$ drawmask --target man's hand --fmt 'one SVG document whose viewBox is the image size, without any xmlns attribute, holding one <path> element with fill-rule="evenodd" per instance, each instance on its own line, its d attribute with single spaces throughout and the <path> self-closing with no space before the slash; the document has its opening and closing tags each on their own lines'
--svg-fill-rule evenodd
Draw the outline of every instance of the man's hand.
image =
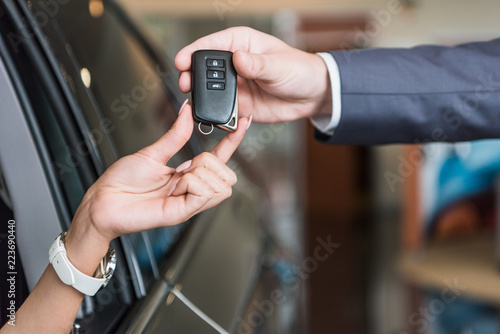
<svg viewBox="0 0 500 334">
<path fill-rule="evenodd" d="M 326 66 L 319 56 L 296 49 L 274 37 L 246 27 L 235 27 L 209 35 L 198 40 L 182 49 L 175 58 L 175 66 L 182 72 L 179 79 L 179 87 L 185 93 L 191 91 L 191 57 L 193 52 L 199 49 L 213 49 L 234 51 L 233 62 L 239 76 L 238 81 L 239 105 L 240 115 L 247 116 L 252 114 L 254 119 L 259 122 L 270 123 L 289 121 L 312 116 L 319 113 L 331 113 L 331 92 L 330 83 Z"/>
</svg>

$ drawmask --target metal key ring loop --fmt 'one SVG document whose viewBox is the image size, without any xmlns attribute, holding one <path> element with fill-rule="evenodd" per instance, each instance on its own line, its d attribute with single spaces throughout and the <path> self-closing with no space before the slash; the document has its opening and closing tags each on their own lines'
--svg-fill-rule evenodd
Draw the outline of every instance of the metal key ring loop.
<svg viewBox="0 0 500 334">
<path fill-rule="evenodd" d="M 201 121 L 198 125 L 198 128 L 201 133 L 205 135 L 208 135 L 212 133 L 214 129 L 214 128 L 213 124 L 209 124 L 211 125 L 211 130 L 208 132 L 203 132 L 201 128 L 202 123 Z"/>
</svg>

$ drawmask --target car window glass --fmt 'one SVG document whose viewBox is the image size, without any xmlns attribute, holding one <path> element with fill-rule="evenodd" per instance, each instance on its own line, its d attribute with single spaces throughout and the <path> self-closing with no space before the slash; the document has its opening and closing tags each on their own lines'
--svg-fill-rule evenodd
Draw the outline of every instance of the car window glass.
<svg viewBox="0 0 500 334">
<path fill-rule="evenodd" d="M 69 151 L 67 143 L 52 111 L 39 85 L 39 81 L 32 78 L 31 82 L 32 86 L 29 90 L 33 103 L 36 107 L 36 113 L 39 124 L 46 141 L 51 156 L 53 168 L 65 194 L 65 198 L 69 206 L 71 213 L 75 213 L 85 193 L 85 190 L 82 183 L 76 168 L 78 161 L 78 153 Z"/>
<path fill-rule="evenodd" d="M 68 143 L 64 136 L 53 110 L 48 100 L 39 77 L 36 73 L 31 62 L 23 50 L 20 50 L 13 58 L 23 82 L 24 87 L 34 113 L 38 122 L 38 126 L 41 131 L 50 155 L 50 163 L 53 168 L 58 181 L 64 194 L 64 199 L 69 207 L 69 211 L 74 214 L 85 193 L 85 188 L 78 172 L 77 167 L 82 154 L 70 150 Z"/>
<path fill-rule="evenodd" d="M 58 15 L 56 30 L 63 35 L 69 48 L 73 64 L 80 73 L 80 78 L 88 88 L 102 119 L 109 121 L 110 136 L 119 157 L 133 153 L 154 142 L 170 128 L 176 117 L 172 98 L 163 83 L 171 73 L 164 70 L 150 58 L 143 47 L 120 23 L 117 17 L 104 6 L 103 10 L 97 12 L 85 1 L 76 1 L 66 4 L 63 9 L 71 15 Z M 180 153 L 187 159 L 190 154 L 187 150 Z"/>
<path fill-rule="evenodd" d="M 73 1 L 59 5 L 57 15 L 52 16 L 48 23 L 40 27 L 46 36 L 49 48 L 59 66 L 55 71 L 63 69 L 64 77 L 89 124 L 91 132 L 95 129 L 89 120 L 98 118 L 107 130 L 106 137 L 113 149 L 113 155 L 104 157 L 106 167 L 121 156 L 133 153 L 150 144 L 166 133 L 176 119 L 177 114 L 175 110 L 177 104 L 164 83 L 172 73 L 166 72 L 153 59 L 143 46 L 126 27 L 115 11 L 105 3 L 98 11 L 90 5 L 100 1 Z M 180 227 L 165 227 L 149 233 L 146 241 L 137 235 L 129 235 L 131 247 L 136 258 L 141 260 L 140 265 L 145 281 L 149 281 L 152 271 L 157 268 L 180 234 Z M 168 164 L 174 167 L 187 160 L 192 158 L 192 151 L 186 146 Z M 46 10 L 37 3 L 33 3 L 32 12 L 37 13 Z M 159 263 L 151 263 L 150 260 L 155 260 Z M 108 153 L 101 151 L 102 156 Z M 151 242 L 148 248 L 147 242 Z"/>
</svg>

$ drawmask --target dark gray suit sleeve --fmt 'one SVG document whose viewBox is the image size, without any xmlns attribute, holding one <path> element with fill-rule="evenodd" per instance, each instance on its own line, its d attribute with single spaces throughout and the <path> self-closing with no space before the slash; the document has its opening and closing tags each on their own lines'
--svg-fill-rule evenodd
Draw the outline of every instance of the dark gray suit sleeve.
<svg viewBox="0 0 500 334">
<path fill-rule="evenodd" d="M 333 136 L 326 136 L 316 131 L 316 136 L 319 140 L 334 144 L 356 144 L 415 143 L 425 141 L 466 141 L 487 138 L 500 138 L 500 38 L 487 42 L 479 42 L 460 45 L 455 47 L 435 46 L 422 46 L 410 49 L 373 49 L 331 52 L 339 67 L 341 82 L 342 109 L 340 122 Z"/>
</svg>

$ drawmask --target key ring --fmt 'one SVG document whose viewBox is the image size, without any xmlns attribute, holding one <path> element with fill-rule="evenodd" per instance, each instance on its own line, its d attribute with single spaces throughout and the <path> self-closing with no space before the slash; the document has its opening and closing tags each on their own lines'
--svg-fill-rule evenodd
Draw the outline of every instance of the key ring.
<svg viewBox="0 0 500 334">
<path fill-rule="evenodd" d="M 198 125 L 198 128 L 201 133 L 205 135 L 208 135 L 212 133 L 214 129 L 214 128 L 213 124 L 209 124 L 211 125 L 211 130 L 208 132 L 206 132 L 202 131 L 201 127 L 202 123 L 201 121 Z"/>
</svg>

